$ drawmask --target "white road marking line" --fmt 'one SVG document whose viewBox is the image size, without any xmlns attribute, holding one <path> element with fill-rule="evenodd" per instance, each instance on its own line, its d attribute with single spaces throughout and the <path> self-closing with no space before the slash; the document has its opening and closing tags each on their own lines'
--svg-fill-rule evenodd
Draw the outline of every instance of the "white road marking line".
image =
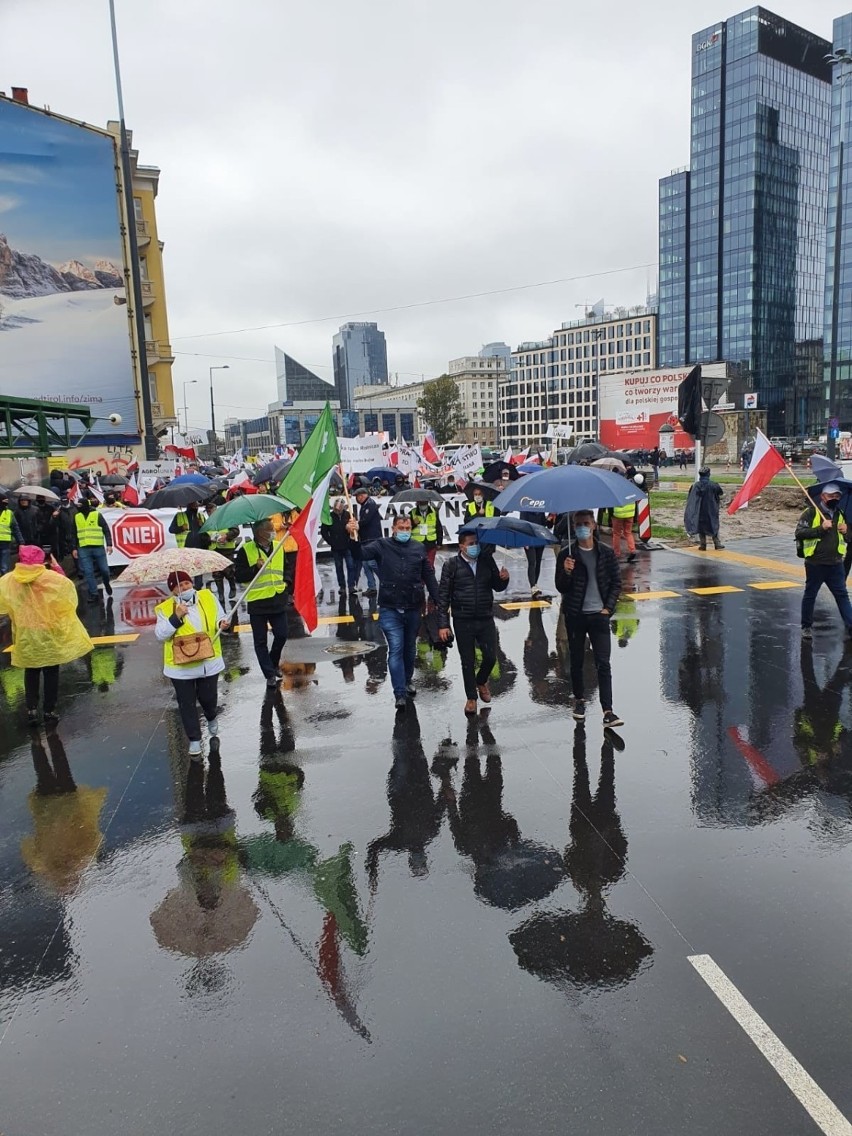
<svg viewBox="0 0 852 1136">
<path fill-rule="evenodd" d="M 710 956 L 703 954 L 687 956 L 689 961 L 731 1015 L 782 1079 L 799 1102 L 826 1136 L 852 1136 L 852 1125 L 817 1084 L 744 997 Z"/>
</svg>

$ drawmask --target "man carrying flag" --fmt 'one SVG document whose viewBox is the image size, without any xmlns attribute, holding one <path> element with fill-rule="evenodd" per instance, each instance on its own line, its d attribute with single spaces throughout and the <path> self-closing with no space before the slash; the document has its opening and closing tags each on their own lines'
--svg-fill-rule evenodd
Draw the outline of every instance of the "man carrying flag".
<svg viewBox="0 0 852 1136">
<path fill-rule="evenodd" d="M 843 564 L 846 547 L 847 526 L 840 508 L 841 489 L 837 484 L 831 482 L 822 487 L 819 505 L 811 505 L 802 513 L 795 531 L 795 538 L 805 560 L 806 583 L 801 605 L 801 626 L 803 639 L 811 639 L 814 607 L 817 595 L 824 583 L 833 596 L 847 630 L 847 635 L 852 639 L 852 609 L 847 590 Z"/>
<path fill-rule="evenodd" d="M 769 441 L 765 434 L 757 429 L 752 457 L 743 483 L 728 507 L 728 513 L 732 515 L 760 493 L 767 486 L 777 473 L 786 468 L 786 464 L 781 454 Z"/>
</svg>

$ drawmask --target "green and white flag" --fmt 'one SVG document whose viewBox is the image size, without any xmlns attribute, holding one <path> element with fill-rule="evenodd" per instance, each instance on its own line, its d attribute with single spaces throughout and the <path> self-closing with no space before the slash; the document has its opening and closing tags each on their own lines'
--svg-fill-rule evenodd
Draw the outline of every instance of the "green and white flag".
<svg viewBox="0 0 852 1136">
<path fill-rule="evenodd" d="M 316 424 L 287 473 L 276 494 L 301 510 L 313 496 L 315 490 L 329 472 L 340 463 L 340 453 L 330 403 L 326 404 Z M 323 522 L 330 522 L 330 511 L 326 500 L 323 509 Z"/>
</svg>

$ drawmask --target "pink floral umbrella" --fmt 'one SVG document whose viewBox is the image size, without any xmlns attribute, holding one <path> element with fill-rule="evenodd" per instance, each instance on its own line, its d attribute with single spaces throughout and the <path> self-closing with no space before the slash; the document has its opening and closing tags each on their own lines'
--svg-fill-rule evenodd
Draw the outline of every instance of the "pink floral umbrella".
<svg viewBox="0 0 852 1136">
<path fill-rule="evenodd" d="M 178 571 L 183 572 L 192 577 L 226 570 L 231 567 L 231 561 L 215 551 L 192 548 L 171 548 L 138 557 L 125 568 L 120 578 L 121 584 L 149 584 L 166 580 L 170 573 Z"/>
</svg>

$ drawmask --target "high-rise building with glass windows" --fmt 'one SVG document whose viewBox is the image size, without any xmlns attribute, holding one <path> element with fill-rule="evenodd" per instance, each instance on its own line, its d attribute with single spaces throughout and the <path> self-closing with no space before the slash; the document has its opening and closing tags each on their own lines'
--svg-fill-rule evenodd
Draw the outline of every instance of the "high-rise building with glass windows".
<svg viewBox="0 0 852 1136">
<path fill-rule="evenodd" d="M 821 422 L 822 390 L 815 387 L 811 353 L 802 346 L 822 339 L 825 268 L 831 78 L 828 41 L 758 6 L 696 33 L 692 39 L 691 149 L 689 170 L 677 171 L 660 182 L 660 227 L 659 350 L 661 366 L 722 361 L 734 365 L 758 392 L 761 407 L 768 410 L 770 432 L 781 434 L 807 433 Z"/>
<path fill-rule="evenodd" d="M 824 377 L 827 418 L 837 416 L 842 430 L 852 429 L 852 192 L 852 164 L 852 57 L 847 63 L 843 57 L 852 55 L 852 13 L 835 19 L 833 26 L 833 49 L 834 59 L 831 107 L 831 129 L 827 216 L 827 242 L 824 339 Z"/>
<path fill-rule="evenodd" d="M 383 385 L 388 383 L 387 347 L 384 333 L 378 327 L 376 323 L 353 322 L 342 325 L 333 338 L 333 366 L 334 382 L 338 390 L 342 408 L 347 409 L 354 405 L 354 392 L 357 387 Z"/>
</svg>

